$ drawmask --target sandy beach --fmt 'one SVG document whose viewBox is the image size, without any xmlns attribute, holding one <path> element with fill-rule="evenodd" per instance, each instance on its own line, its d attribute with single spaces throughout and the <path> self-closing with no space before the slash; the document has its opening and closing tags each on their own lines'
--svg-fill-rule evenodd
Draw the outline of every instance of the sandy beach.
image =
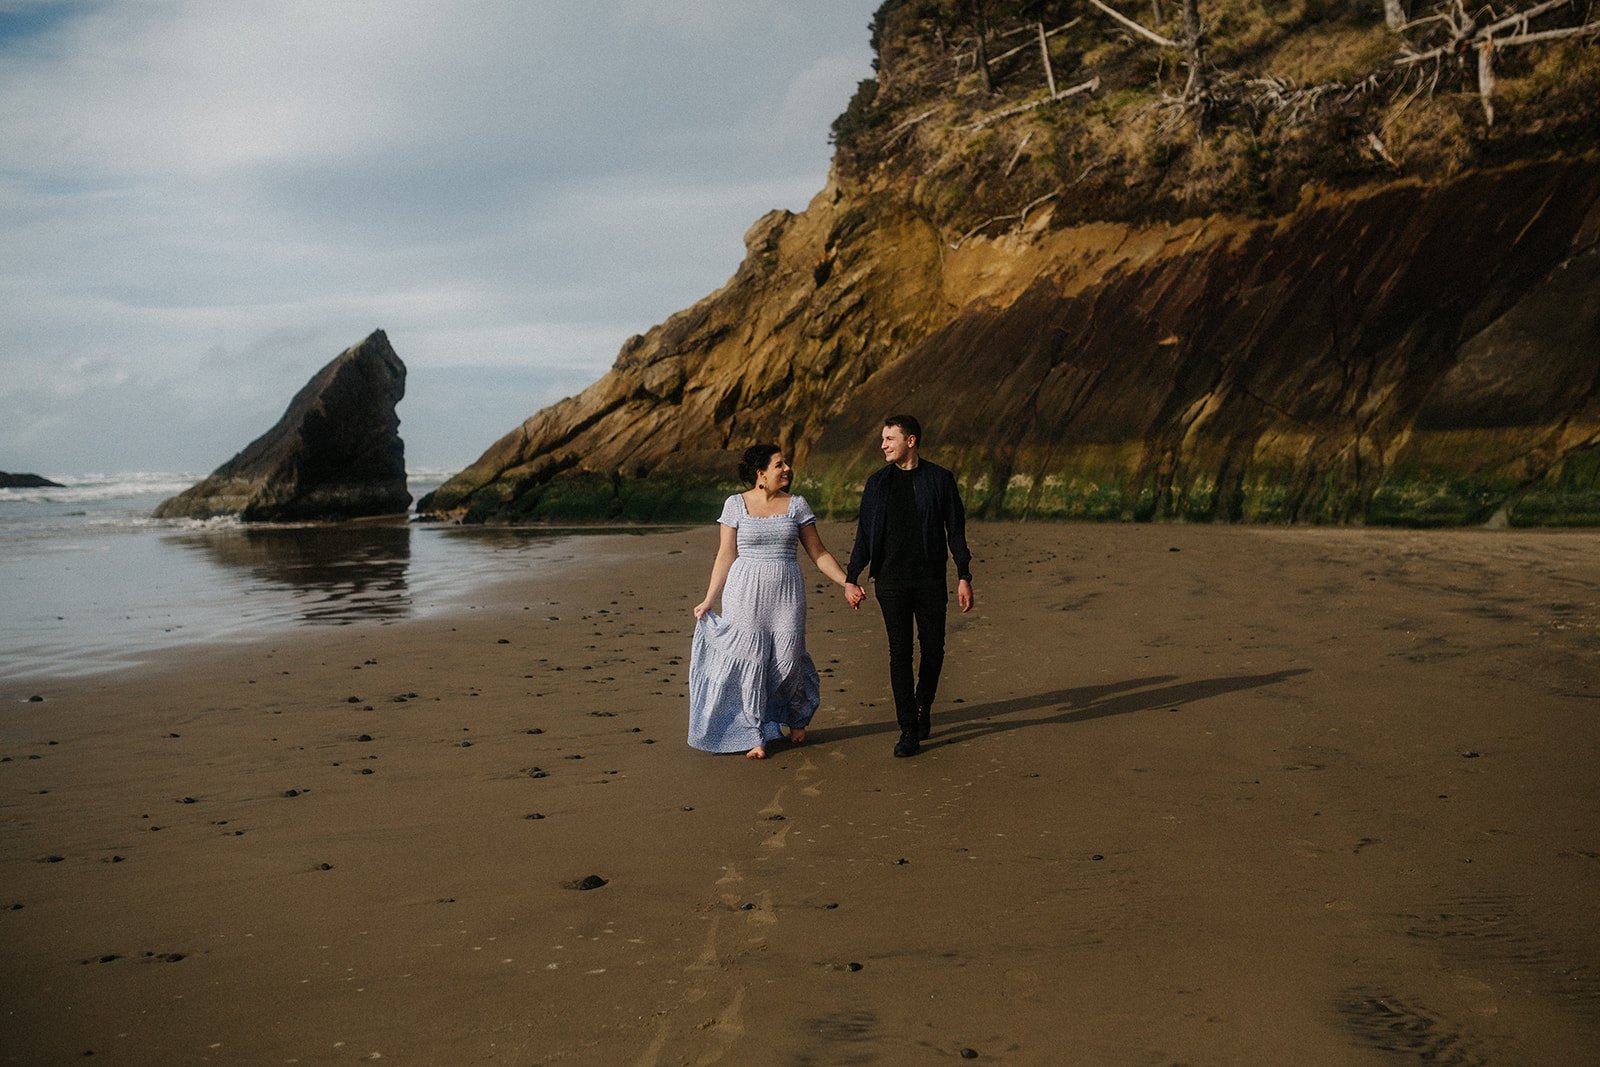
<svg viewBox="0 0 1600 1067">
<path fill-rule="evenodd" d="M 881 618 L 870 600 L 857 615 L 813 569 L 810 642 L 826 695 L 809 741 L 757 764 L 684 746 L 689 609 L 703 591 L 715 541 L 707 528 L 585 539 L 499 582 L 471 608 L 448 616 L 295 631 L 248 644 L 175 651 L 142 668 L 87 678 L 0 683 L 0 923 L 5 945 L 0 1063 L 406 1063 L 739 1064 L 1474 1064 L 1600 1064 L 1600 533 L 979 524 L 971 530 L 978 609 L 953 616 L 934 737 L 916 759 L 896 760 Z M 849 527 L 824 524 L 829 548 L 847 551 Z"/>
</svg>

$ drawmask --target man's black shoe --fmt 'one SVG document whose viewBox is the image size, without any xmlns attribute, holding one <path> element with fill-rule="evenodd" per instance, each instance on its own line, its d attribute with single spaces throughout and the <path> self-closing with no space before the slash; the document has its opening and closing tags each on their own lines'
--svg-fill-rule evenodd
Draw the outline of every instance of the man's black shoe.
<svg viewBox="0 0 1600 1067">
<path fill-rule="evenodd" d="M 919 709 L 918 716 L 918 740 L 927 740 L 931 734 L 931 713 L 929 709 L 924 707 Z"/>
<path fill-rule="evenodd" d="M 920 749 L 920 745 L 917 739 L 904 733 L 894 747 L 893 752 L 894 757 L 910 757 L 916 755 Z"/>
</svg>

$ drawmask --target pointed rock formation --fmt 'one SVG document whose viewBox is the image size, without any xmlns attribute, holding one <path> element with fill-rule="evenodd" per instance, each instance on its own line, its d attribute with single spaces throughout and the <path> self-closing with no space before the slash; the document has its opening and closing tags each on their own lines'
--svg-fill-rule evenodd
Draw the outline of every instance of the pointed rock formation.
<svg viewBox="0 0 1600 1067">
<path fill-rule="evenodd" d="M 62 488 L 61 484 L 31 473 L 10 473 L 0 470 L 0 488 Z"/>
<path fill-rule="evenodd" d="M 234 515 L 246 521 L 334 520 L 405 512 L 409 506 L 403 447 L 395 407 L 403 396 L 406 370 L 381 329 L 330 362 L 299 391 L 278 423 L 200 483 L 159 505 L 154 514 L 157 518 L 203 518 Z"/>
</svg>

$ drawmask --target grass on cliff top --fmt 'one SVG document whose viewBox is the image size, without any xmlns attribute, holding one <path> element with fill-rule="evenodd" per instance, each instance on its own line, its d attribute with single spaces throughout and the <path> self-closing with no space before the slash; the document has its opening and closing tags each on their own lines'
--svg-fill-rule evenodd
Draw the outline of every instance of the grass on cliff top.
<svg viewBox="0 0 1600 1067">
<path fill-rule="evenodd" d="M 1488 125 L 1478 96 L 1475 64 L 1452 61 L 1398 69 L 1402 40 L 1385 27 L 1380 3 L 1349 4 L 1343 0 L 1201 0 L 1215 104 L 1203 117 L 1179 104 L 1187 74 L 1182 53 L 1139 40 L 1082 0 L 1046 4 L 991 0 L 991 56 L 1015 53 L 991 64 L 995 93 L 986 95 L 972 63 L 955 58 L 972 47 L 945 2 L 888 0 L 873 21 L 880 77 L 864 83 L 834 126 L 841 168 L 862 180 L 899 183 L 915 205 L 954 236 L 999 232 L 1016 224 L 1024 206 L 1049 204 L 1054 225 L 1100 220 L 1151 221 L 1216 212 L 1268 216 L 1294 209 L 1307 182 L 1344 189 L 1400 176 L 1442 180 L 1472 167 L 1600 150 L 1600 38 L 1574 39 L 1499 52 L 1496 61 L 1495 123 Z M 1059 88 L 1100 78 L 1099 89 L 974 128 L 983 118 L 1048 96 L 1035 30 L 1025 12 L 1042 11 L 1048 25 L 1071 24 L 1050 39 L 1050 55 Z M 1166 19 L 1150 28 L 1181 39 L 1178 2 L 1165 0 Z M 1584 15 L 1545 15 L 1538 28 L 1570 24 Z M 1123 4 L 1120 9 L 1150 24 L 1150 6 Z"/>
</svg>

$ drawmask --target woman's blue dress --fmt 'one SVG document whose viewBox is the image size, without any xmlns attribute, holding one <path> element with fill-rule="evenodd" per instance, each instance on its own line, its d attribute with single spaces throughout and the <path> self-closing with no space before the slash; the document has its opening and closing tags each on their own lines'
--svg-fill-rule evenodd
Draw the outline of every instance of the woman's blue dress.
<svg viewBox="0 0 1600 1067">
<path fill-rule="evenodd" d="M 727 498 L 719 523 L 737 530 L 738 556 L 729 570 L 722 596 L 722 616 L 706 611 L 695 627 L 690 660 L 688 744 L 709 752 L 744 752 L 782 736 L 780 727 L 805 728 L 820 704 L 820 678 L 805 645 L 806 593 L 796 550 L 800 528 L 817 520 L 803 497 L 791 495 L 786 513 L 769 517 L 750 517 L 739 493 Z"/>
</svg>

